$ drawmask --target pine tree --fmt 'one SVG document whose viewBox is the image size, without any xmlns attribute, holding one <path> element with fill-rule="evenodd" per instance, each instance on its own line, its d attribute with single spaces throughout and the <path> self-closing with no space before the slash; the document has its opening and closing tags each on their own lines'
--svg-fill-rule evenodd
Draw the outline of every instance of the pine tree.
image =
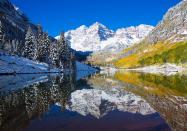
<svg viewBox="0 0 187 131">
<path fill-rule="evenodd" d="M 44 48 L 43 49 L 45 56 L 44 58 L 46 63 L 50 62 L 49 61 L 50 50 L 50 46 L 51 42 L 47 33 L 44 33 Z"/>
<path fill-rule="evenodd" d="M 19 41 L 17 39 L 15 43 L 16 46 L 15 53 L 19 55 Z"/>
<path fill-rule="evenodd" d="M 70 49 L 68 45 L 65 41 L 64 33 L 61 33 L 60 39 L 58 41 L 59 55 L 60 60 L 61 64 L 61 67 L 63 64 L 65 68 L 69 68 L 70 67 L 69 62 L 71 57 L 69 56 L 71 56 L 70 53 Z"/>
<path fill-rule="evenodd" d="M 36 44 L 36 40 L 31 28 L 32 27 L 28 27 L 28 28 L 25 39 L 25 45 L 23 53 L 23 56 L 29 58 L 30 59 L 34 59 L 34 58 L 36 51 L 35 52 Z"/>
<path fill-rule="evenodd" d="M 23 54 L 24 46 L 23 46 L 25 42 L 19 40 L 19 42 L 17 39 L 17 50 L 16 54 L 20 56 L 24 55 Z"/>
<path fill-rule="evenodd" d="M 40 61 L 40 51 L 39 53 L 40 49 L 40 46 L 42 42 L 43 33 L 42 28 L 40 25 L 37 25 L 37 31 L 36 42 L 37 40 L 36 47 L 36 53 L 34 57 L 34 59 Z"/>
<path fill-rule="evenodd" d="M 2 49 L 4 44 L 4 40 L 3 27 L 2 22 L 0 20 L 0 46 Z"/>
<path fill-rule="evenodd" d="M 62 33 L 60 39 L 59 40 L 60 46 L 60 50 L 62 57 L 66 57 L 64 58 L 69 59 L 70 53 L 69 46 L 65 41 L 64 33 Z"/>
<path fill-rule="evenodd" d="M 1 20 L 0 23 L 0 39 L 2 42 L 3 31 L 2 30 L 3 28 Z"/>
<path fill-rule="evenodd" d="M 35 59 L 41 62 L 49 63 L 50 48 L 50 44 L 51 42 L 47 33 L 43 33 L 42 27 L 39 25 L 37 27 L 37 39 L 36 52 Z"/>
<path fill-rule="evenodd" d="M 59 56 L 57 43 L 55 42 L 51 44 L 50 47 L 50 64 L 53 66 L 58 67 L 56 68 L 60 67 Z"/>
<path fill-rule="evenodd" d="M 37 39 L 39 39 L 39 37 L 43 34 L 43 30 L 41 26 L 42 25 L 37 25 Z"/>
<path fill-rule="evenodd" d="M 37 53 L 36 58 L 38 61 L 47 63 L 49 62 L 50 48 L 50 44 L 51 42 L 47 33 L 41 33 L 43 34 L 39 34 L 37 46 Z"/>
</svg>

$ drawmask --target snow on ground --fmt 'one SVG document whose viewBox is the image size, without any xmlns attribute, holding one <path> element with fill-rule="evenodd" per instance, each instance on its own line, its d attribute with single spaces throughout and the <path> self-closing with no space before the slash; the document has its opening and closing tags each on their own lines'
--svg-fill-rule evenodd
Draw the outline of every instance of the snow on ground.
<svg viewBox="0 0 187 131">
<path fill-rule="evenodd" d="M 132 69 L 126 69 L 129 70 L 138 71 L 148 73 L 160 74 L 169 75 L 175 75 L 177 73 L 181 73 L 187 70 L 187 68 L 185 68 L 181 66 L 175 65 L 176 64 L 165 63 L 167 64 L 159 65 L 154 65 L 140 68 Z"/>
<path fill-rule="evenodd" d="M 38 73 L 57 73 L 62 71 L 56 68 L 50 69 L 49 68 L 48 64 L 44 63 L 42 63 L 36 62 L 22 57 L 7 55 L 9 54 L 0 54 L 0 74 L 13 73 L 21 74 Z M 96 69 L 89 66 L 85 64 L 81 63 L 77 61 L 76 62 L 77 70 L 79 73 L 77 73 L 81 76 L 77 76 L 81 78 L 84 76 L 87 76 L 89 71 L 89 74 L 93 73 L 97 71 Z M 81 71 L 83 73 L 80 73 Z"/>
<path fill-rule="evenodd" d="M 52 69 L 49 70 L 49 66 L 47 64 L 43 63 L 34 62 L 34 61 L 21 57 L 15 56 L 11 56 L 7 54 L 5 55 L 0 54 L 0 74 L 7 73 L 19 73 L 17 74 L 22 73 L 39 73 L 56 72 L 60 72 L 60 70 L 56 68 Z"/>
<path fill-rule="evenodd" d="M 97 72 L 98 70 L 94 68 L 92 68 L 92 67 L 85 64 L 81 63 L 77 61 L 76 62 L 76 66 L 77 74 L 76 72 L 77 76 L 76 74 L 76 80 L 78 80 L 85 77 Z"/>
</svg>

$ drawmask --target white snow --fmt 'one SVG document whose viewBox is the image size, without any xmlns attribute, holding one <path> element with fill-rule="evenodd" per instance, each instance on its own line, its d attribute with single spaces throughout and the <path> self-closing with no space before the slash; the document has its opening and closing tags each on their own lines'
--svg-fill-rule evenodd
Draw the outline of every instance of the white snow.
<svg viewBox="0 0 187 131">
<path fill-rule="evenodd" d="M 181 33 L 183 35 L 187 35 L 187 30 L 186 30 Z"/>
<path fill-rule="evenodd" d="M 22 57 L 14 56 L 9 55 L 4 53 L 5 54 L 1 53 L 3 54 L 0 54 L 0 74 L 9 73 L 47 73 L 51 72 L 56 73 L 63 71 L 62 70 L 55 68 L 49 68 L 49 65 L 45 63 L 41 63 L 30 60 Z M 77 61 L 76 62 L 76 66 L 77 72 L 79 72 L 78 78 L 82 78 L 83 76 L 87 76 L 89 72 L 89 74 L 93 73 L 97 71 L 97 69 L 91 67 L 85 64 L 81 63 Z M 83 73 L 80 73 L 81 72 Z"/>
<path fill-rule="evenodd" d="M 21 57 L 8 55 L 6 54 L 0 54 L 0 73 L 39 73 L 56 72 L 60 72 L 60 70 L 55 68 L 49 70 L 49 66 L 47 64 L 43 63 L 34 62 L 34 61 Z"/>
<path fill-rule="evenodd" d="M 15 10 L 18 11 L 19 9 L 20 8 L 15 5 L 13 5 Z"/>
<path fill-rule="evenodd" d="M 106 90 L 92 89 L 88 89 L 78 90 L 72 93 L 71 96 L 70 102 L 67 106 L 66 104 L 66 109 L 77 112 L 83 116 L 90 115 L 94 116 L 96 118 L 100 118 L 106 115 L 110 112 L 114 110 L 118 110 L 123 112 L 138 113 L 144 115 L 152 114 L 155 113 L 155 110 L 143 99 L 141 97 L 126 91 L 114 88 L 111 88 Z M 100 108 L 102 105 L 102 109 Z"/>
<path fill-rule="evenodd" d="M 160 74 L 169 75 L 175 75 L 176 73 L 180 73 L 185 71 L 186 69 L 187 71 L 187 69 L 181 66 L 173 64 L 167 63 L 166 64 L 160 65 L 154 65 L 140 68 L 132 69 L 127 69 L 130 70 L 138 71 L 148 73 Z"/>
<path fill-rule="evenodd" d="M 55 38 L 56 40 L 60 39 L 60 36 L 56 36 Z"/>
<path fill-rule="evenodd" d="M 131 27 L 118 29 L 115 33 L 114 37 L 112 37 L 105 41 L 100 44 L 104 45 L 103 50 L 116 51 L 120 51 L 128 47 L 133 45 L 134 44 L 139 42 L 145 38 L 148 34 L 154 27 L 147 25 L 140 25 L 136 27 L 132 26 Z"/>
<path fill-rule="evenodd" d="M 105 26 L 104 25 L 97 22 L 92 25 L 88 27 L 87 27 L 84 25 L 83 25 L 78 28 L 74 30 L 71 30 L 65 33 L 65 37 L 67 41 L 71 47 L 72 48 L 78 51 L 99 51 L 103 50 L 110 51 L 120 51 L 132 45 L 133 44 L 138 42 L 145 38 L 148 34 L 154 27 L 152 26 L 147 25 L 143 25 L 143 24 L 136 27 L 133 26 L 128 28 L 121 28 L 114 32 L 114 31 L 109 29 Z M 57 36 L 56 39 L 59 39 L 59 36 Z"/>
</svg>

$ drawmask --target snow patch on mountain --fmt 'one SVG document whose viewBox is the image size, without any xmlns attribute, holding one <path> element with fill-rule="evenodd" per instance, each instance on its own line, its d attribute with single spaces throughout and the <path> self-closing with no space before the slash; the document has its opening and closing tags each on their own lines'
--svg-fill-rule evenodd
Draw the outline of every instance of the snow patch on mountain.
<svg viewBox="0 0 187 131">
<path fill-rule="evenodd" d="M 115 33 L 114 37 L 109 38 L 107 41 L 102 42 L 103 45 L 107 45 L 102 49 L 106 50 L 115 51 L 120 51 L 134 44 L 135 43 L 137 43 L 144 39 L 148 34 L 154 27 L 147 25 L 142 25 L 144 24 L 137 26 L 136 27 L 132 26 L 131 27 L 118 29 Z"/>
<path fill-rule="evenodd" d="M 92 25 L 88 27 L 84 25 L 83 25 L 76 29 L 75 30 L 71 30 L 65 33 L 65 37 L 70 46 L 77 51 L 94 51 L 92 52 L 104 50 L 111 51 L 120 51 L 127 47 L 128 47 L 134 43 L 136 43 L 140 41 L 145 38 L 148 34 L 154 27 L 149 25 L 142 25 L 144 24 L 134 27 L 134 26 L 126 28 L 122 28 L 115 31 L 109 29 L 105 26 L 104 25 L 97 22 Z M 59 39 L 59 36 L 57 36 L 56 39 Z"/>
</svg>

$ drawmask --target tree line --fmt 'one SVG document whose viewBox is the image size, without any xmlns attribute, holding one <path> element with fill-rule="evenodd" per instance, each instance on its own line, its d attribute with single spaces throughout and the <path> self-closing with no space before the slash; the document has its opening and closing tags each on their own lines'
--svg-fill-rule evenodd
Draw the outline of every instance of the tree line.
<svg viewBox="0 0 187 131">
<path fill-rule="evenodd" d="M 0 47 L 3 51 L 4 50 L 8 47 L 8 51 L 12 53 L 10 54 L 15 54 L 28 58 L 28 59 L 49 64 L 51 66 L 49 67 L 66 68 L 73 68 L 74 66 L 74 55 L 71 51 L 70 47 L 69 46 L 65 41 L 64 33 L 61 33 L 60 39 L 58 40 L 52 40 L 50 36 L 45 32 L 43 32 L 42 27 L 38 25 L 36 30 L 35 30 L 29 25 L 25 33 L 25 38 L 21 38 L 22 41 L 18 41 L 17 38 L 13 39 L 10 40 L 11 32 L 6 30 L 10 27 L 5 28 L 0 20 Z M 10 28 L 12 29 L 12 25 Z"/>
</svg>

